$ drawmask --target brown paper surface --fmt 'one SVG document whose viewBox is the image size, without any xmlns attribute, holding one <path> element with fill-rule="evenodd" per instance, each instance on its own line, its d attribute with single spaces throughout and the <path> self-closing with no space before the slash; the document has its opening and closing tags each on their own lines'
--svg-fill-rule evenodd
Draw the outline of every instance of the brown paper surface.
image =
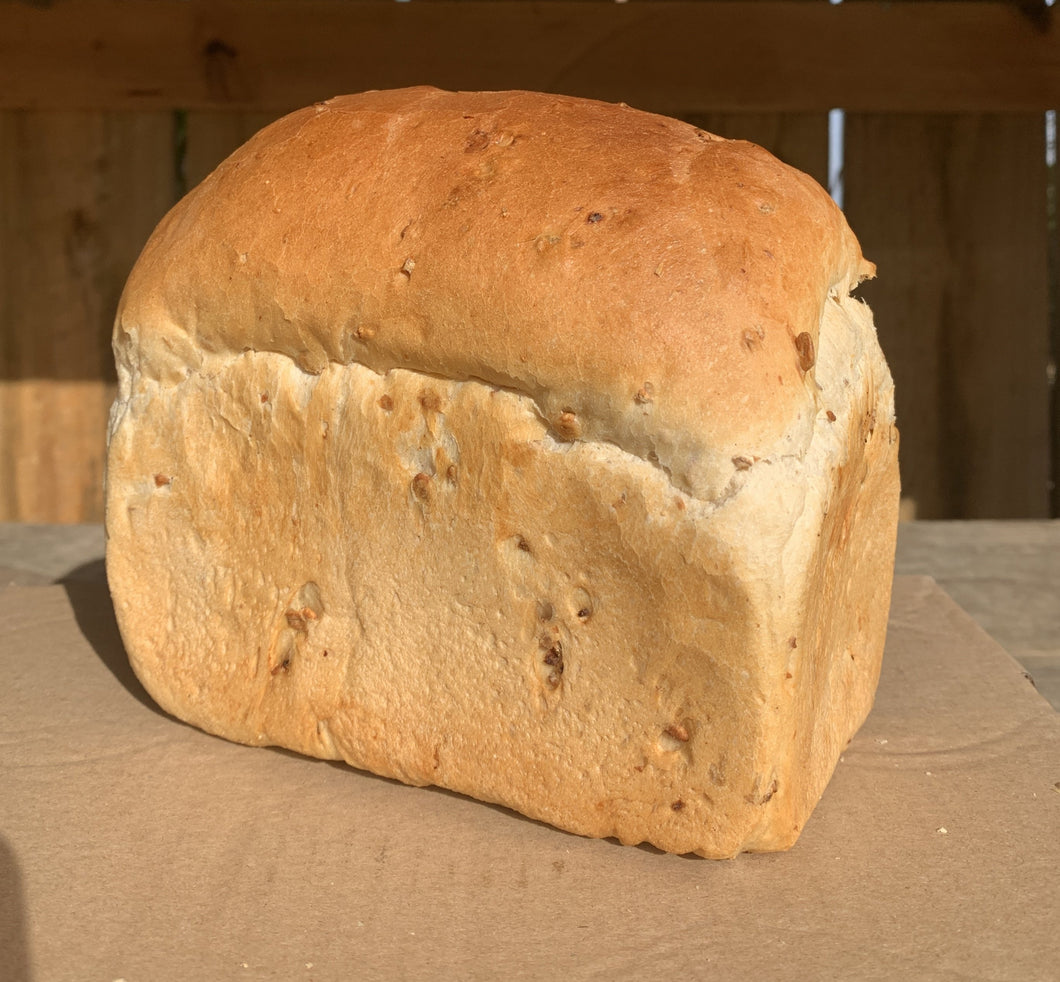
<svg viewBox="0 0 1060 982">
<path fill-rule="evenodd" d="M 874 712 L 850 746 L 800 841 L 791 852 L 716 862 L 580 838 L 442 790 L 410 788 L 335 764 L 225 743 L 168 718 L 147 697 L 127 667 L 104 583 L 87 579 L 60 586 L 7 586 L 0 601 L 0 980 L 26 980 L 427 979 L 932 979 L 1053 980 L 1060 969 L 1060 716 L 1037 694 L 1018 665 L 928 578 L 897 579 L 884 670 Z"/>
</svg>

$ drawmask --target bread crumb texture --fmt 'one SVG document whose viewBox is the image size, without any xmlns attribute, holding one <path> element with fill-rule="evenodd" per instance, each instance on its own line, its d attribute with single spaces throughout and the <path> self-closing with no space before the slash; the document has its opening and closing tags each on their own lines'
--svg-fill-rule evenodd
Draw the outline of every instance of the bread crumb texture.
<svg viewBox="0 0 1060 982">
<path fill-rule="evenodd" d="M 814 183 L 757 148 L 622 106 L 528 93 L 448 93 L 425 88 L 345 97 L 287 116 L 250 140 L 166 217 L 144 250 L 124 292 L 113 334 L 120 386 L 111 415 L 107 480 L 108 573 L 123 637 L 136 673 L 164 709 L 219 736 L 347 762 L 413 784 L 439 784 L 578 833 L 714 857 L 790 847 L 809 816 L 844 747 L 871 707 L 883 648 L 897 517 L 897 445 L 891 384 L 867 307 L 849 293 L 870 270 L 838 210 Z"/>
</svg>

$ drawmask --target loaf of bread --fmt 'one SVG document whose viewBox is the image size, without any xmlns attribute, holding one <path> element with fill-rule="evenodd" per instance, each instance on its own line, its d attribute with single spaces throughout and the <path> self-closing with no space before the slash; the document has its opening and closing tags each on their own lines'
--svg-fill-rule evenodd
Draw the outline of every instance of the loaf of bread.
<svg viewBox="0 0 1060 982">
<path fill-rule="evenodd" d="M 418 88 L 337 98 L 284 117 L 251 139 L 169 212 L 144 249 L 123 294 L 113 336 L 120 383 L 110 422 L 107 479 L 107 568 L 121 632 L 137 675 L 164 710 L 223 738 L 334 759 L 415 785 L 440 785 L 578 833 L 718 858 L 792 845 L 873 701 L 885 636 L 898 509 L 897 443 L 891 381 L 867 307 L 850 293 L 872 270 L 838 209 L 816 183 L 759 148 L 621 105 L 524 92 L 458 93 Z"/>
</svg>

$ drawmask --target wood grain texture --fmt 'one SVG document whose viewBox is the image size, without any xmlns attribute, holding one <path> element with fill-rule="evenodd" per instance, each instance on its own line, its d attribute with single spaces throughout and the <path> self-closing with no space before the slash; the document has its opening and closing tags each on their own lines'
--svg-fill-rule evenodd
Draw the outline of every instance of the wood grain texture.
<svg viewBox="0 0 1060 982">
<path fill-rule="evenodd" d="M 881 116 L 853 114 L 846 120 L 846 212 L 868 258 L 878 263 L 878 279 L 860 290 L 874 310 L 880 338 L 895 377 L 898 423 L 902 436 L 903 493 L 915 499 L 919 518 L 1028 518 L 1048 515 L 1049 439 L 1047 364 L 1048 340 L 1044 126 L 1040 115 Z"/>
<path fill-rule="evenodd" d="M 1060 361 L 1060 175 L 1055 161 L 1048 167 L 1047 200 L 1047 222 L 1048 232 L 1047 261 L 1049 273 L 1049 314 L 1050 352 L 1048 368 L 1050 387 L 1049 415 L 1051 431 L 1050 457 L 1051 461 L 1050 513 L 1052 517 L 1060 517 L 1060 387 L 1057 368 Z M 1058 691 L 1060 691 L 1060 662 L 1058 664 Z"/>
<path fill-rule="evenodd" d="M 172 201 L 172 114 L 36 113 L 0 112 L 0 519 L 23 521 L 92 521 L 101 517 L 101 487 L 106 415 L 113 393 L 114 368 L 110 348 L 110 324 L 124 280 L 149 232 Z"/>
<path fill-rule="evenodd" d="M 428 82 L 451 89 L 525 88 L 624 101 L 661 112 L 740 110 L 822 111 L 834 106 L 865 111 L 1043 110 L 1060 104 L 1060 22 L 1048 12 L 1026 13 L 1018 4 L 993 2 L 852 3 L 836 6 L 822 2 L 693 2 L 689 0 L 613 3 L 433 0 L 406 4 L 333 0 L 63 0 L 48 5 L 0 2 L 0 107 L 73 108 L 292 109 L 336 94 Z"/>
<path fill-rule="evenodd" d="M 54 522 L 102 521 L 102 482 L 107 413 L 116 387 L 103 381 L 34 379 L 30 380 L 0 379 L 0 513 L 5 521 Z"/>
</svg>

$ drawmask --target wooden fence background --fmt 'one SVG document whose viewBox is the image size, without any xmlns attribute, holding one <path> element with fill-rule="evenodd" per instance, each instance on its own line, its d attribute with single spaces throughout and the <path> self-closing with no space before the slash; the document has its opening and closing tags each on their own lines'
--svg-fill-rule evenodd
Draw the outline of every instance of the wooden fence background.
<svg viewBox="0 0 1060 982">
<path fill-rule="evenodd" d="M 285 111 L 338 93 L 426 82 L 450 88 L 531 88 L 604 98 L 683 117 L 723 135 L 750 138 L 826 183 L 828 109 L 845 109 L 845 210 L 880 278 L 864 288 L 896 379 L 904 491 L 910 511 L 923 518 L 1018 518 L 1057 515 L 1058 418 L 1053 386 L 1057 337 L 1052 284 L 1056 279 L 1055 167 L 1046 166 L 1045 112 L 1060 107 L 1060 26 L 1045 2 L 879 2 L 875 0 L 782 0 L 778 2 L 446 0 L 55 0 L 49 3 L 0 0 L 0 521 L 100 521 L 105 419 L 115 383 L 108 342 L 113 314 L 125 276 L 152 228 L 176 198 L 254 131 Z"/>
</svg>

